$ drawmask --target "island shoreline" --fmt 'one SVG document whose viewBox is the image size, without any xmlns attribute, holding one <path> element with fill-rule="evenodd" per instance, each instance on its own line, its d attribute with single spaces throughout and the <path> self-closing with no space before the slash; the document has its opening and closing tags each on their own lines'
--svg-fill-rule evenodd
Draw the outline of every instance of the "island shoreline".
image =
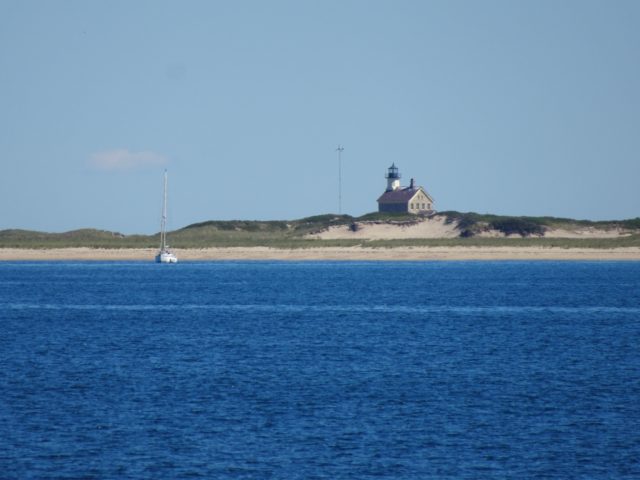
<svg viewBox="0 0 640 480">
<path fill-rule="evenodd" d="M 373 247 L 320 247 L 285 249 L 266 247 L 222 247 L 195 249 L 174 249 L 179 261 L 266 260 L 297 261 L 400 261 L 465 260 L 491 261 L 500 260 L 565 260 L 640 261 L 640 247 L 629 247 L 609 249 L 582 248 L 534 247 L 400 247 Z M 34 249 L 16 248 L 0 248 L 0 261 L 154 261 L 156 249 L 133 248 L 127 249 L 106 249 L 82 247 L 68 248 Z"/>
</svg>

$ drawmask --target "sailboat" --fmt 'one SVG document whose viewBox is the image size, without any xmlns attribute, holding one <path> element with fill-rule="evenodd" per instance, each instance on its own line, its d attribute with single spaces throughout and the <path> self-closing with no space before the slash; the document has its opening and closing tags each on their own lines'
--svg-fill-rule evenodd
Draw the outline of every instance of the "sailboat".
<svg viewBox="0 0 640 480">
<path fill-rule="evenodd" d="M 160 237 L 160 249 L 155 258 L 156 263 L 177 263 L 177 257 L 169 249 L 167 242 L 166 228 L 167 220 L 167 172 L 165 169 L 164 176 L 164 183 L 163 202 Z"/>
</svg>

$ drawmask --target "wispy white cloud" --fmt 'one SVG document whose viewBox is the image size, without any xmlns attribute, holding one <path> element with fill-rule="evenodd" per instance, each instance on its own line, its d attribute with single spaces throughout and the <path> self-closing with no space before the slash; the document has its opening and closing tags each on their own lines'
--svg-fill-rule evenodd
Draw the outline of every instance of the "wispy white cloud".
<svg viewBox="0 0 640 480">
<path fill-rule="evenodd" d="M 161 166 L 167 164 L 167 159 L 161 155 L 150 151 L 132 152 L 126 149 L 118 149 L 94 153 L 90 156 L 89 163 L 96 169 L 108 171 L 119 171 Z"/>
</svg>

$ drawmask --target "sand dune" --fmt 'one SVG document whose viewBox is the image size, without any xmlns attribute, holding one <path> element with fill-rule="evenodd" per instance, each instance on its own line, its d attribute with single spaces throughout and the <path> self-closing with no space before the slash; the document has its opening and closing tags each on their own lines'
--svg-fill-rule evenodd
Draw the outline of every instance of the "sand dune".
<svg viewBox="0 0 640 480">
<path fill-rule="evenodd" d="M 331 240 L 356 239 L 380 240 L 401 239 L 411 239 L 422 238 L 426 239 L 441 238 L 454 238 L 460 235 L 456 222 L 446 224 L 446 217 L 437 215 L 424 219 L 419 219 L 415 222 L 378 222 L 374 221 L 368 222 L 358 222 L 358 229 L 354 232 L 348 225 L 334 226 L 321 232 L 309 235 L 308 238 Z M 544 236 L 548 238 L 615 238 L 631 234 L 621 229 L 600 229 L 592 227 L 576 227 L 574 228 L 550 228 L 546 231 Z M 497 230 L 488 230 L 480 233 L 476 236 L 496 238 L 505 237 L 503 233 Z M 514 235 L 517 239 L 520 235 Z"/>
<path fill-rule="evenodd" d="M 445 224 L 445 216 L 436 216 L 414 222 L 398 222 L 396 223 L 387 221 L 383 222 L 358 222 L 358 231 L 351 230 L 349 226 L 345 225 L 331 227 L 324 231 L 313 235 L 309 235 L 309 238 L 323 239 L 327 240 L 342 239 L 366 239 L 375 240 L 398 239 L 431 238 L 456 238 L 460 233 L 456 228 L 456 223 Z"/>
</svg>

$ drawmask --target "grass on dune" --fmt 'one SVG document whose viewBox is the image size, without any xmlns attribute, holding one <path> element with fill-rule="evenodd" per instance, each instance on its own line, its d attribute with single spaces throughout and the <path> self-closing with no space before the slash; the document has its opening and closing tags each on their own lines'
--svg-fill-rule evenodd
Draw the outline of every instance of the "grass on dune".
<svg viewBox="0 0 640 480">
<path fill-rule="evenodd" d="M 404 214 L 374 212 L 359 217 L 331 214 L 320 215 L 289 221 L 252 221 L 240 220 L 199 222 L 171 232 L 167 235 L 171 246 L 177 248 L 240 247 L 260 246 L 278 248 L 349 247 L 358 245 L 375 248 L 388 248 L 406 246 L 536 246 L 568 248 L 612 248 L 632 246 L 640 246 L 640 218 L 617 221 L 596 222 L 548 217 L 510 217 L 476 213 L 442 212 L 437 215 L 445 217 L 446 224 L 455 222 L 460 233 L 459 238 L 376 240 L 348 239 L 340 240 L 318 240 L 307 237 L 332 226 L 348 226 L 356 229 L 359 222 L 405 224 L 420 222 L 420 217 Z M 49 233 L 15 229 L 0 231 L 0 248 L 63 248 L 78 247 L 101 248 L 157 248 L 159 244 L 159 234 L 147 235 L 124 235 L 120 233 L 93 229 L 84 229 L 61 233 Z M 634 231 L 634 235 L 612 238 L 546 238 L 542 236 L 548 228 L 585 228 L 605 229 L 621 228 Z M 507 235 L 522 235 L 515 237 L 484 238 L 476 235 L 489 228 L 498 230 Z"/>
</svg>

